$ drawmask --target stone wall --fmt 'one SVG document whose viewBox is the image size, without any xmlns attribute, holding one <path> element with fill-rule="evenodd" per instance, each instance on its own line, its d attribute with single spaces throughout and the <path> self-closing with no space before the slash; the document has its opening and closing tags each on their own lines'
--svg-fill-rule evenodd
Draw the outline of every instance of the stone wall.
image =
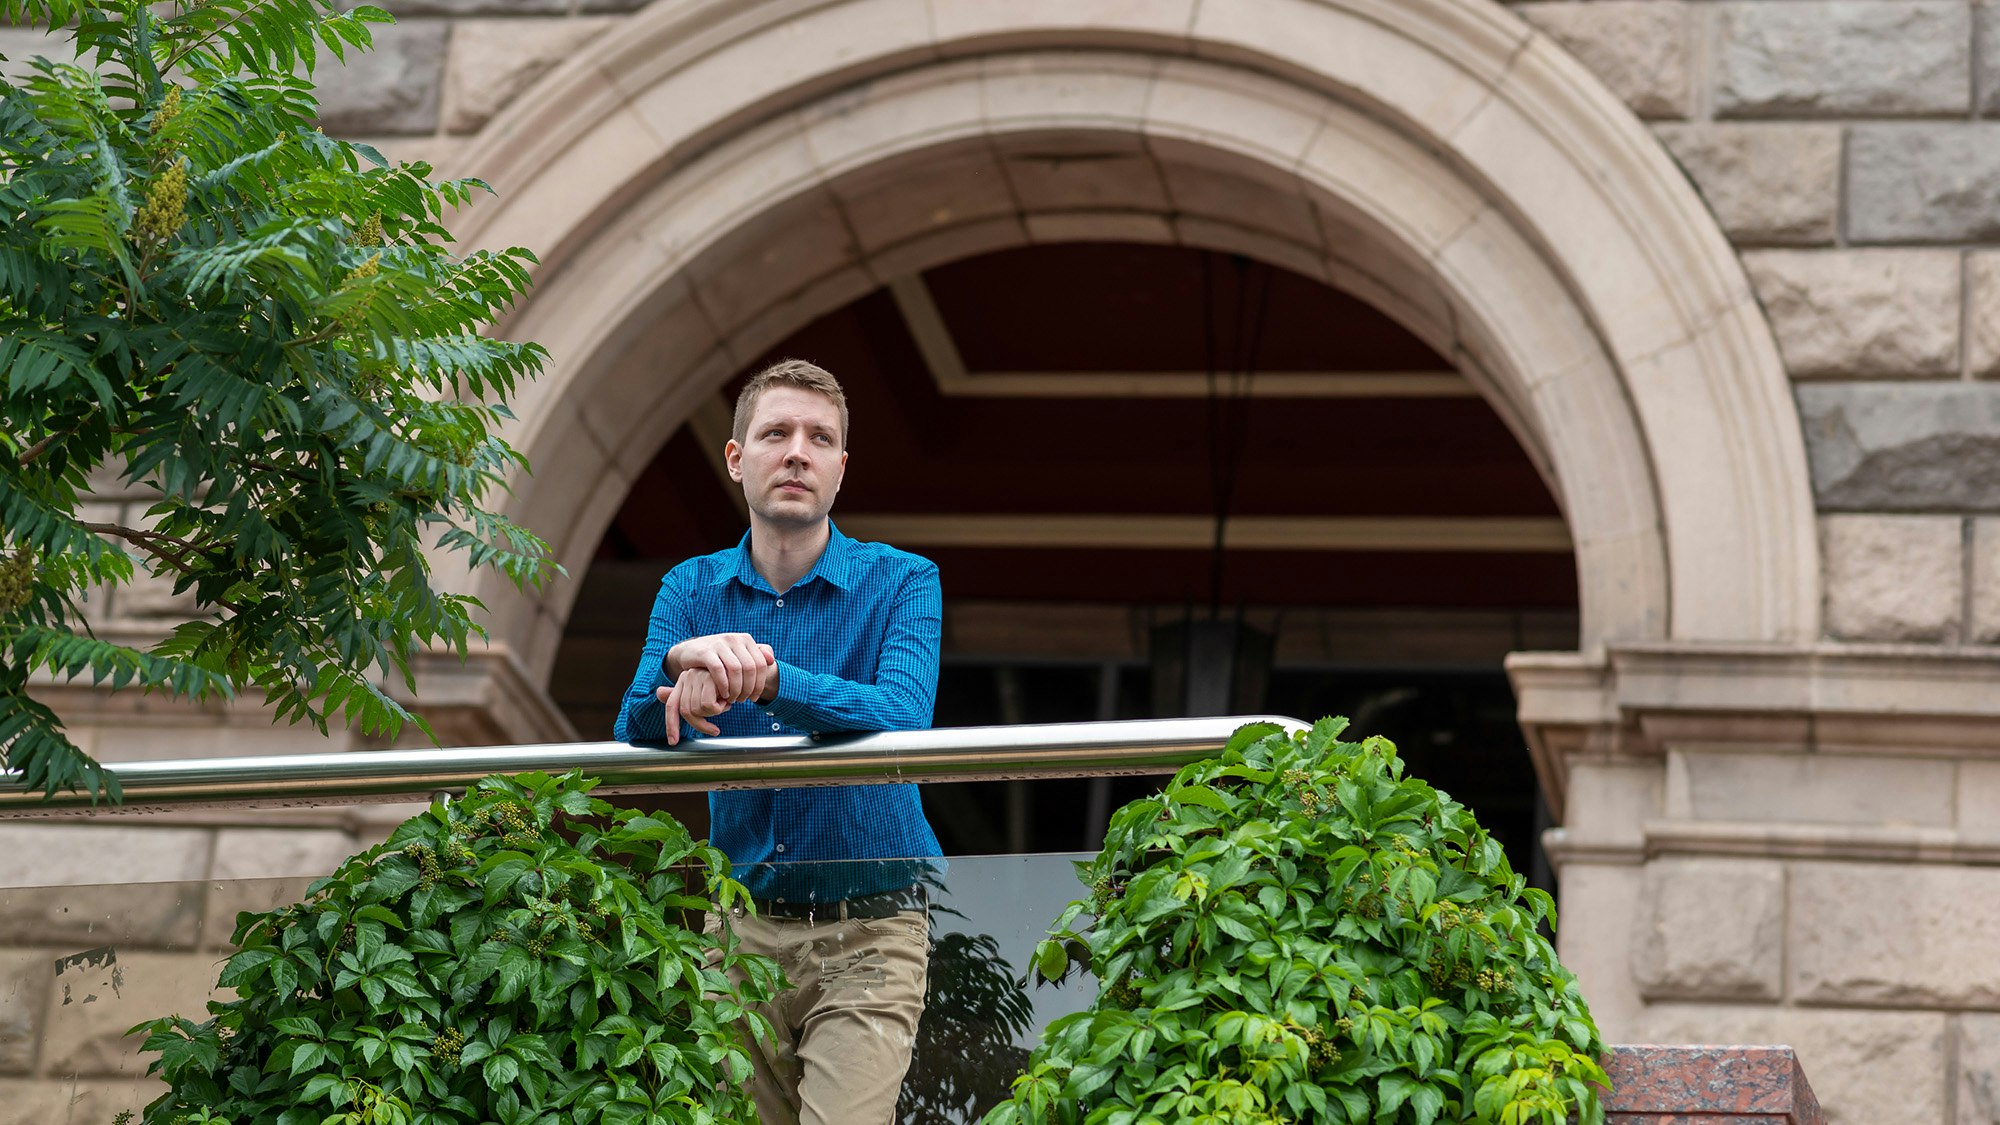
<svg viewBox="0 0 2000 1125">
<path fill-rule="evenodd" d="M 397 14 L 397 24 L 375 29 L 377 49 L 320 72 L 321 118 L 329 132 L 377 143 L 391 158 L 428 160 L 446 174 L 461 174 L 451 163 L 463 143 L 550 70 L 620 22 L 621 16 L 643 6 L 643 0 L 390 0 L 380 5 Z"/>
<path fill-rule="evenodd" d="M 1648 122 L 1711 206 L 1761 297 L 1796 387 L 1822 522 L 1827 636 L 1833 639 L 1958 644 L 2000 642 L 2000 525 L 2000 321 L 2000 62 L 2000 4 L 1947 0 L 1602 0 L 1573 3 L 1536 0 L 1513 10 L 1567 46 Z"/>
<path fill-rule="evenodd" d="M 125 1035 L 134 1024 L 173 1013 L 201 1020 L 240 910 L 266 910 L 298 898 L 307 880 L 239 880 L 237 870 L 299 864 L 328 871 L 348 854 L 314 854 L 309 837 L 293 831 L 223 832 L 219 838 L 186 828 L 46 829 L 32 837 L 18 826 L 0 826 L 0 846 L 65 844 L 72 858 L 66 866 L 57 858 L 46 876 L 79 880 L 77 884 L 0 890 L 0 1100 L 10 1121 L 73 1125 L 109 1125 L 120 1111 L 140 1111 L 165 1088 L 145 1074 L 149 1058 L 138 1053 L 143 1038 Z M 129 855 L 160 857 L 113 875 L 96 861 L 94 848 L 129 844 Z M 111 876 L 136 880 L 116 885 L 84 885 Z"/>
<path fill-rule="evenodd" d="M 1798 1048 L 1832 1121 L 1985 1122 L 2000 1120 L 2000 996 L 1995 835 L 2000 799 L 1994 714 L 1916 668 L 1918 652 L 1967 661 L 1996 693 L 1991 645 L 2000 641 L 2000 155 L 2000 4 L 1944 0 L 1540 0 L 1511 7 L 1571 50 L 1644 118 L 1711 207 L 1764 305 L 1798 400 L 1821 527 L 1824 645 L 1785 672 L 1738 666 L 1736 690 L 1651 652 L 1650 688 L 1613 668 L 1603 683 L 1619 699 L 1594 729 L 1571 728 L 1567 826 L 1552 839 L 1562 859 L 1565 946 L 1615 1037 L 1651 1041 L 1789 1042 Z M 1885 697 L 1855 704 L 1847 693 L 1863 682 Z M 1851 679 L 1824 670 L 1870 663 Z"/>
</svg>

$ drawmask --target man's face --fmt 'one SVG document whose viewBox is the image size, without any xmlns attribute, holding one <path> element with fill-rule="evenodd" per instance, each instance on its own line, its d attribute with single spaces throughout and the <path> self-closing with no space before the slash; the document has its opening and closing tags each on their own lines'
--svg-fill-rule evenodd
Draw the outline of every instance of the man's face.
<svg viewBox="0 0 2000 1125">
<path fill-rule="evenodd" d="M 731 479 L 742 483 L 750 512 L 768 523 L 786 527 L 810 527 L 827 517 L 843 478 L 846 461 L 838 409 L 832 400 L 817 392 L 783 384 L 766 388 L 755 402 L 743 442 L 730 441 L 724 451 Z"/>
</svg>

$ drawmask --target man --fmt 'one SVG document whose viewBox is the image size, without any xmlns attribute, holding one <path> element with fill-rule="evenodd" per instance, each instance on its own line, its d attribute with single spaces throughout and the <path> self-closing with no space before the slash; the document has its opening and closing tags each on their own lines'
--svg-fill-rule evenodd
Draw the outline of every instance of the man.
<svg viewBox="0 0 2000 1125">
<path fill-rule="evenodd" d="M 754 376 L 739 396 L 725 458 L 731 479 L 743 485 L 751 527 L 736 547 L 683 562 L 666 575 L 654 607 L 643 653 L 614 730 L 618 740 L 679 740 L 682 730 L 737 736 L 928 728 L 933 713 L 941 629 L 941 598 L 936 565 L 916 555 L 844 537 L 827 516 L 844 476 L 849 413 L 839 383 L 816 365 L 788 359 Z M 775 958 L 795 987 L 762 1010 L 776 1031 L 776 1043 L 752 1043 L 753 1091 L 763 1123 L 890 1123 L 923 1004 L 929 921 L 920 879 L 940 850 L 912 784 L 720 792 L 711 794 L 712 836 L 752 894 L 755 910 L 710 921 L 732 931 L 749 951 Z"/>
</svg>

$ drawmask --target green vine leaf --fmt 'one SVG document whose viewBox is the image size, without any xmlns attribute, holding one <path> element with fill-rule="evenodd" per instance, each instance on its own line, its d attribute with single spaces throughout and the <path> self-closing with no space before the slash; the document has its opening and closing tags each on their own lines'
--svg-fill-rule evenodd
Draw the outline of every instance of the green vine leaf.
<svg viewBox="0 0 2000 1125">
<path fill-rule="evenodd" d="M 210 1003 L 206 1021 L 168 1016 L 136 1026 L 168 1091 L 145 1109 L 144 1125 L 304 1121 L 345 1125 L 594 1122 L 610 1112 L 609 1091 L 627 1089 L 679 1105 L 665 1120 L 755 1120 L 735 1012 L 773 997 L 786 984 L 774 961 L 727 950 L 720 939 L 685 929 L 663 897 L 709 902 L 734 885 L 724 863 L 687 862 L 688 854 L 712 855 L 669 818 L 614 809 L 588 795 L 595 783 L 574 774 L 486 778 L 461 800 L 439 803 L 397 828 L 388 842 L 350 859 L 293 905 L 240 917 L 233 953 L 218 980 L 238 998 Z M 657 968 L 664 937 L 703 970 L 666 975 Z M 434 915 L 424 927 L 407 924 L 424 913 Z"/>
<path fill-rule="evenodd" d="M 1514 873 L 1499 848 L 1464 807 L 1405 772 L 1393 745 L 1379 738 L 1343 743 L 1346 720 L 1328 719 L 1293 735 L 1264 724 L 1244 728 L 1218 758 L 1184 768 L 1158 797 L 1136 801 L 1112 815 L 1104 851 L 1078 871 L 1092 896 L 1069 904 L 1035 954 L 1038 975 L 1053 980 L 1081 962 L 1100 982 L 1090 1009 L 1051 1024 L 1005 1102 L 985 1116 L 986 1125 L 1087 1125 L 1179 1121 L 1270 1123 L 1304 1120 L 1376 1125 L 1480 1122 L 1489 1125 L 1601 1125 L 1602 1042 L 1573 978 L 1538 928 L 1554 924 L 1553 902 Z"/>
</svg>

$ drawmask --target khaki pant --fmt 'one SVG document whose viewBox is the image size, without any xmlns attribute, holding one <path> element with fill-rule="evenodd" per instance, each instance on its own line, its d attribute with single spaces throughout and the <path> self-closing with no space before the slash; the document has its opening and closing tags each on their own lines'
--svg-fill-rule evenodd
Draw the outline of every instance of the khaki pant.
<svg viewBox="0 0 2000 1125">
<path fill-rule="evenodd" d="M 879 919 L 795 919 L 753 916 L 732 910 L 724 919 L 710 913 L 705 926 L 712 933 L 725 923 L 741 943 L 742 951 L 774 958 L 794 987 L 755 1009 L 772 1023 L 776 1042 L 758 1042 L 746 1035 L 753 1066 L 752 1091 L 762 1125 L 891 1125 L 923 1006 L 928 962 L 928 915 L 914 909 Z"/>
</svg>

